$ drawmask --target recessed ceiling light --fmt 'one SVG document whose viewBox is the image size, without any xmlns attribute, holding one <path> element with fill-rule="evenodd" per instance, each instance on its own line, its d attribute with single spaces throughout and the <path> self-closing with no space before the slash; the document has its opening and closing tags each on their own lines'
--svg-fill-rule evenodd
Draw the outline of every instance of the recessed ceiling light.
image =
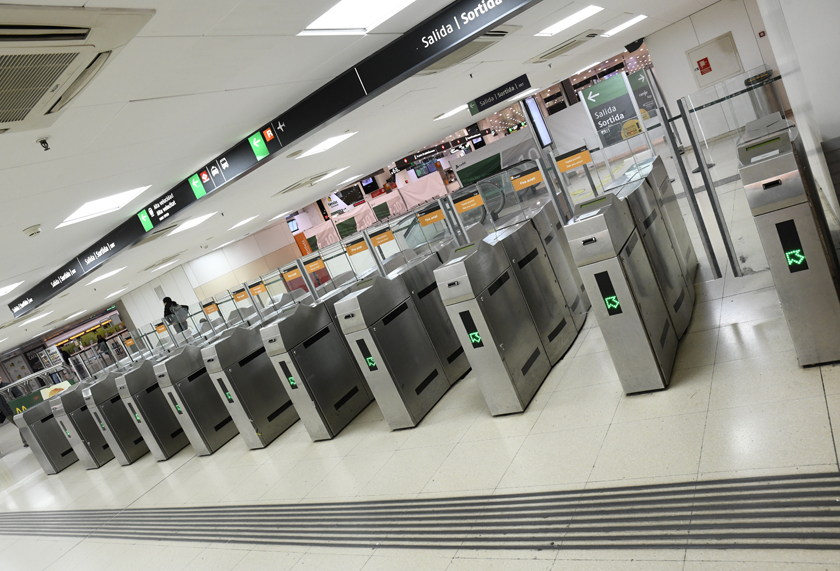
<svg viewBox="0 0 840 571">
<path fill-rule="evenodd" d="M 341 0 L 330 9 L 308 26 L 298 35 L 306 35 L 330 33 L 337 35 L 347 34 L 352 35 L 364 34 L 374 29 L 414 2 L 416 0 Z"/>
<path fill-rule="evenodd" d="M 2 288 L 0 288 L 0 297 L 7 295 L 20 285 L 24 283 L 23 281 L 17 283 L 6 286 Z"/>
<path fill-rule="evenodd" d="M 434 122 L 435 121 L 446 119 L 468 109 L 469 108 L 468 104 L 464 104 L 450 111 L 440 115 L 434 118 Z"/>
<path fill-rule="evenodd" d="M 199 217 L 188 220 L 181 225 L 169 234 L 171 236 L 179 233 L 196 227 L 204 222 L 216 214 L 218 212 L 214 212 L 209 214 Z"/>
<path fill-rule="evenodd" d="M 8 338 L 5 338 L 1 340 L 0 339 L 0 343 L 4 342 L 8 340 Z"/>
<path fill-rule="evenodd" d="M 601 36 L 604 37 L 609 37 L 613 36 L 626 29 L 642 21 L 648 17 L 645 15 L 639 15 L 624 23 L 608 31 Z"/>
<path fill-rule="evenodd" d="M 56 228 L 60 228 L 120 210 L 124 206 L 125 206 L 151 186 L 145 186 L 114 195 L 104 198 L 92 201 L 86 203 L 67 218 Z"/>
<path fill-rule="evenodd" d="M 232 227 L 228 229 L 230 231 L 240 227 L 258 218 L 258 216 L 254 216 L 243 220 Z"/>
<path fill-rule="evenodd" d="M 45 313 L 32 318 L 22 323 L 19 327 L 23 327 L 30 324 L 40 320 L 52 314 L 54 312 L 52 311 Z"/>
<path fill-rule="evenodd" d="M 288 211 L 278 215 L 268 221 L 271 222 L 280 219 L 281 217 L 284 218 L 289 214 L 292 212 L 290 211 Z"/>
<path fill-rule="evenodd" d="M 317 180 L 316 184 L 333 177 L 350 168 L 349 166 L 343 168 L 334 170 L 328 173 Z"/>
<path fill-rule="evenodd" d="M 358 132 L 350 132 L 352 133 L 347 133 L 330 138 L 317 145 L 308 151 L 301 154 L 296 158 L 302 158 L 325 152 L 326 151 L 355 135 Z"/>
<path fill-rule="evenodd" d="M 118 295 L 123 292 L 126 291 L 127 288 L 123 288 L 105 297 L 104 299 L 108 299 Z"/>
<path fill-rule="evenodd" d="M 69 320 L 82 315 L 88 310 L 83 310 L 69 316 L 64 321 Z"/>
<path fill-rule="evenodd" d="M 525 91 L 507 100 L 506 102 L 512 102 L 517 101 L 530 95 L 540 90 L 538 88 L 532 88 Z"/>
<path fill-rule="evenodd" d="M 591 5 L 564 19 L 545 29 L 535 36 L 552 36 L 560 32 L 569 28 L 603 10 L 601 7 Z"/>
<path fill-rule="evenodd" d="M 160 266 L 152 271 L 151 273 L 154 273 L 174 264 L 178 262 L 180 260 L 175 260 L 170 262 L 169 262 Z"/>
<path fill-rule="evenodd" d="M 43 337 L 47 336 L 51 331 L 52 330 L 48 330 L 38 334 L 32 337 L 32 339 Z"/>
<path fill-rule="evenodd" d="M 225 247 L 229 245 L 234 243 L 237 240 L 234 240 L 227 242 L 213 249 L 215 250 L 212 251 L 215 251 Z"/>
<path fill-rule="evenodd" d="M 590 64 L 576 72 L 575 71 L 575 75 L 577 75 L 588 70 L 590 70 L 600 65 L 600 62 L 595 62 L 597 63 Z"/>
<path fill-rule="evenodd" d="M 353 183 L 359 180 L 363 175 L 355 175 L 337 184 L 337 188 L 338 187 L 352 183 Z"/>
<path fill-rule="evenodd" d="M 123 267 L 108 273 L 102 275 L 93 280 L 87 284 L 88 286 L 104 280 L 113 276 L 123 271 L 127 267 Z"/>
</svg>

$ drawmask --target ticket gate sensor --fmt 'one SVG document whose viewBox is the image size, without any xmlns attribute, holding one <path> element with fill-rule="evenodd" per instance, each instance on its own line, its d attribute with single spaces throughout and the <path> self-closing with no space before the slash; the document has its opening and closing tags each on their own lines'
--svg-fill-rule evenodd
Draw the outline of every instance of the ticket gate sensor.
<svg viewBox="0 0 840 571">
<path fill-rule="evenodd" d="M 119 395 L 116 380 L 122 374 L 113 370 L 104 375 L 94 379 L 86 386 L 82 388 L 82 394 L 96 424 L 106 440 L 120 465 L 125 466 L 130 465 L 148 452 L 150 448 L 140 432 L 135 418 L 131 416 L 128 410 Z"/>
<path fill-rule="evenodd" d="M 598 295 L 601 299 L 593 305 L 593 311 L 600 327 L 623 388 L 626 394 L 665 389 L 669 383 L 678 345 L 677 337 L 655 277 L 653 267 L 642 244 L 627 202 L 620 199 L 613 194 L 607 194 L 602 197 L 576 205 L 574 222 L 565 227 L 575 260 L 589 295 Z"/>
<path fill-rule="evenodd" d="M 482 392 L 492 416 L 523 412 L 526 408 L 547 376 L 551 366 L 524 297 L 503 248 L 491 235 L 483 240 L 458 248 L 453 253 L 454 258 L 434 271 L 443 302 L 478 380 Z"/>
<path fill-rule="evenodd" d="M 262 339 L 272 363 L 292 401 L 311 438 L 315 441 L 325 440 L 333 438 L 367 407 L 372 397 L 342 333 L 331 317 L 331 309 L 325 302 L 312 305 L 296 305 L 282 312 L 278 320 L 261 329 Z"/>
<path fill-rule="evenodd" d="M 69 388 L 60 393 L 50 400 L 52 410 L 61 430 L 72 447 L 81 464 L 86 470 L 97 469 L 114 458 L 114 454 L 104 436 L 98 427 L 84 400 L 82 389 L 88 381 L 84 381 Z"/>
<path fill-rule="evenodd" d="M 806 154 L 798 131 L 777 113 L 747 124 L 745 134 L 738 145 L 740 172 L 746 195 L 776 286 L 800 365 L 807 366 L 840 360 L 840 266 L 814 179 L 805 158 Z"/>
<path fill-rule="evenodd" d="M 427 256 L 413 259 L 410 263 L 388 274 L 388 279 L 394 280 L 399 279 L 403 280 L 410 293 L 412 300 L 440 361 L 450 385 L 454 384 L 469 372 L 470 364 L 441 298 L 440 292 L 433 271 L 441 266 L 441 260 L 435 253 Z"/>
<path fill-rule="evenodd" d="M 192 345 L 185 345 L 167 359 L 156 364 L 154 370 L 169 406 L 179 422 L 197 455 L 202 456 L 211 455 L 238 434 L 238 429 L 224 403 L 220 400 L 213 381 L 206 368 L 199 347 Z"/>
<path fill-rule="evenodd" d="M 556 278 L 573 318 L 574 324 L 578 332 L 583 328 L 591 303 L 578 269 L 574 261 L 564 228 L 556 210 L 551 203 L 547 203 L 538 209 L 528 214 L 541 240 Z"/>
<path fill-rule="evenodd" d="M 296 422 L 299 418 L 290 398 L 279 379 L 263 344 L 259 329 L 255 327 L 238 327 L 230 330 L 220 339 L 213 344 L 202 349 L 202 357 L 216 389 L 249 449 L 264 448 Z"/>
<path fill-rule="evenodd" d="M 665 224 L 662 212 L 657 202 L 657 197 L 645 178 L 628 183 L 619 188 L 613 189 L 614 194 L 621 200 L 626 201 L 634 220 L 637 231 L 652 266 L 656 282 L 660 289 L 677 336 L 681 338 L 687 329 L 693 312 L 693 296 L 690 291 L 670 235 Z"/>
<path fill-rule="evenodd" d="M 63 432 L 51 409 L 51 401 L 47 400 L 25 410 L 21 413 L 14 416 L 14 422 L 20 431 L 43 470 L 48 475 L 54 475 L 67 468 L 78 460 L 76 453 Z"/>
<path fill-rule="evenodd" d="M 521 290 L 551 365 L 555 365 L 569 349 L 577 336 L 578 330 L 575 326 L 571 311 L 561 289 L 535 226 L 527 220 L 498 231 L 492 237 L 505 251 L 510 262 L 510 267 Z"/>
<path fill-rule="evenodd" d="M 375 276 L 365 288 L 343 298 L 335 307 L 345 336 L 375 398 L 391 430 L 415 427 L 448 390 L 450 383 L 404 281 L 398 277 L 393 280 Z"/>
<path fill-rule="evenodd" d="M 148 446 L 153 457 L 159 462 L 167 460 L 186 447 L 189 441 L 183 429 L 171 409 L 161 388 L 159 380 L 154 370 L 154 362 L 144 360 L 138 363 L 117 379 L 117 388 L 120 396 Z"/>
</svg>

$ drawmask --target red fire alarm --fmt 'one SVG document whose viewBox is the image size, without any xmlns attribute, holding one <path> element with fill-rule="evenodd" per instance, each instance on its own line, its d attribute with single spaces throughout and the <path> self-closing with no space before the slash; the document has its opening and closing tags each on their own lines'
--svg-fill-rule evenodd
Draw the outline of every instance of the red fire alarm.
<svg viewBox="0 0 840 571">
<path fill-rule="evenodd" d="M 712 72 L 712 68 L 708 58 L 704 58 L 697 61 L 698 67 L 699 72 L 700 71 L 701 75 L 705 75 Z"/>
<path fill-rule="evenodd" d="M 759 38 L 764 38 L 766 36 L 766 32 L 764 31 L 759 32 Z"/>
</svg>

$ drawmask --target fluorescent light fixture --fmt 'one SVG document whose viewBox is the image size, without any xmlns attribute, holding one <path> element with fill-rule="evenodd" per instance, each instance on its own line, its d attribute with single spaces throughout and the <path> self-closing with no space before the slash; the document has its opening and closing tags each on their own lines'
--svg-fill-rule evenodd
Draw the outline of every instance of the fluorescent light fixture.
<svg viewBox="0 0 840 571">
<path fill-rule="evenodd" d="M 350 132 L 352 133 L 347 133 L 330 138 L 317 145 L 308 151 L 296 158 L 302 158 L 325 152 L 326 151 L 355 135 L 358 132 Z"/>
<path fill-rule="evenodd" d="M 333 177 L 350 168 L 349 166 L 343 168 L 334 170 L 319 178 L 316 184 Z"/>
<path fill-rule="evenodd" d="M 272 222 L 281 218 L 285 218 L 287 215 L 291 213 L 291 211 L 287 211 L 287 212 L 282 213 L 269 220 L 269 222 Z"/>
<path fill-rule="evenodd" d="M 464 104 L 446 113 L 440 115 L 433 120 L 436 121 L 446 119 L 468 109 L 469 108 L 468 104 Z"/>
<path fill-rule="evenodd" d="M 17 283 L 6 286 L 2 288 L 0 288 L 0 297 L 4 296 L 10 293 L 16 288 L 25 282 L 22 281 Z"/>
<path fill-rule="evenodd" d="M 19 327 L 23 327 L 30 324 L 40 320 L 52 314 L 54 312 L 52 311 L 45 313 L 32 318 L 22 323 Z"/>
<path fill-rule="evenodd" d="M 229 228 L 229 231 L 240 227 L 243 226 L 257 218 L 258 218 L 258 216 L 254 216 L 243 220 L 235 225 L 233 227 Z"/>
<path fill-rule="evenodd" d="M 180 260 L 174 260 L 176 261 L 172 261 L 160 266 L 152 271 L 151 273 L 155 273 L 178 262 Z"/>
<path fill-rule="evenodd" d="M 87 312 L 87 310 L 83 310 L 69 316 L 65 319 L 65 321 L 68 320 L 75 318 L 82 315 Z"/>
<path fill-rule="evenodd" d="M 525 91 L 505 101 L 507 102 L 513 102 L 526 97 L 534 93 L 539 91 L 539 88 L 532 88 Z"/>
<path fill-rule="evenodd" d="M 41 337 L 46 337 L 51 331 L 50 329 L 49 331 L 45 331 L 34 336 L 33 336 L 32 340 L 33 339 Z"/>
<path fill-rule="evenodd" d="M 365 175 L 354 175 L 354 176 L 347 179 L 339 183 L 338 183 L 337 187 L 339 187 L 350 184 L 351 183 L 355 183 Z"/>
<path fill-rule="evenodd" d="M 123 288 L 105 297 L 104 299 L 108 299 L 118 295 L 123 292 L 126 291 L 127 288 Z"/>
<path fill-rule="evenodd" d="M 228 242 L 227 242 L 219 246 L 212 251 L 214 251 L 218 250 L 224 247 L 234 243 L 237 240 L 233 240 Z"/>
<path fill-rule="evenodd" d="M 534 35 L 539 36 L 553 36 L 560 32 L 565 30 L 600 12 L 604 8 L 592 5 L 591 5 L 562 20 L 561 20 L 537 34 Z"/>
<path fill-rule="evenodd" d="M 583 68 L 577 71 L 574 75 L 579 75 L 579 74 L 591 69 L 596 68 L 596 66 L 599 66 L 601 62 L 595 62 L 597 63 L 590 64 Z"/>
<path fill-rule="evenodd" d="M 630 27 L 642 21 L 648 17 L 645 15 L 639 15 L 624 23 L 608 31 L 601 36 L 604 37 L 609 37 L 613 36 Z"/>
<path fill-rule="evenodd" d="M 214 212 L 209 214 L 188 220 L 169 234 L 171 236 L 196 227 L 203 223 L 216 214 L 218 212 Z"/>
<path fill-rule="evenodd" d="M 5 339 L 0 340 L 0 343 L 2 343 L 8 340 L 8 338 L 3 338 Z"/>
<path fill-rule="evenodd" d="M 300 35 L 314 35 L 318 34 L 341 35 L 364 35 L 377 27 L 414 2 L 416 0 L 341 0 L 307 27 Z"/>
<path fill-rule="evenodd" d="M 109 272 L 98 277 L 87 284 L 85 284 L 89 286 L 98 282 L 102 281 L 115 275 L 127 268 L 123 267 L 116 270 Z"/>
<path fill-rule="evenodd" d="M 55 228 L 60 228 L 120 210 L 123 207 L 150 187 L 149 185 L 124 192 L 104 198 L 88 202 L 73 213 L 58 226 Z"/>
</svg>

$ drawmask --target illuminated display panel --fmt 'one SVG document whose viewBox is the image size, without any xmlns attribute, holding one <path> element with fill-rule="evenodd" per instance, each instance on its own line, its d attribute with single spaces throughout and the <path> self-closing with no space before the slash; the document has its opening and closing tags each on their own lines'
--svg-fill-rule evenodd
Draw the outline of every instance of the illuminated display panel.
<svg viewBox="0 0 840 571">
<path fill-rule="evenodd" d="M 602 272 L 594 275 L 609 315 L 612 316 L 618 315 L 623 313 L 620 302 L 617 296 L 610 278 L 608 272 Z"/>
<path fill-rule="evenodd" d="M 802 247 L 799 235 L 794 220 L 788 220 L 775 225 L 777 230 L 785 257 L 785 260 L 790 273 L 795 273 L 809 269 L 806 256 Z"/>
</svg>

